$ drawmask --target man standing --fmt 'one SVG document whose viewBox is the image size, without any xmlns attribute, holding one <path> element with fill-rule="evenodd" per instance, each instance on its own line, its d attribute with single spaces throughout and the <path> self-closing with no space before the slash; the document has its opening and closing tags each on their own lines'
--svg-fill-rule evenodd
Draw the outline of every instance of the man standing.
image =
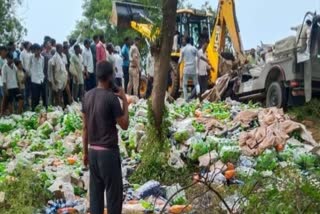
<svg viewBox="0 0 320 214">
<path fill-rule="evenodd" d="M 3 75 L 3 85 L 4 93 L 7 98 L 9 109 L 9 113 L 12 114 L 13 112 L 14 101 L 18 103 L 19 102 L 21 102 L 22 96 L 19 89 L 17 75 L 17 69 L 15 65 L 14 64 L 14 57 L 12 52 L 10 52 L 7 56 L 7 62 L 3 65 L 2 69 Z"/>
<path fill-rule="evenodd" d="M 50 61 L 51 71 L 48 75 L 49 80 L 51 80 L 52 90 L 53 94 L 54 102 L 55 105 L 62 106 L 63 91 L 65 90 L 67 83 L 67 75 L 66 64 L 64 61 L 65 55 L 64 57 L 63 51 L 63 47 L 61 44 L 57 44 L 56 47 L 56 52 L 55 54 Z"/>
<path fill-rule="evenodd" d="M 90 46 L 91 51 L 92 53 L 93 59 L 94 69 L 94 73 L 96 73 L 96 63 L 97 65 L 96 56 L 96 43 L 97 45 L 99 41 L 99 37 L 98 35 L 94 35 L 93 37 L 93 41 Z"/>
<path fill-rule="evenodd" d="M 151 48 L 149 54 L 148 52 L 146 67 L 147 72 L 148 76 L 148 84 L 147 93 L 147 97 L 150 97 L 152 93 L 153 86 L 154 74 L 154 62 L 155 64 L 154 55 L 154 50 L 155 49 Z"/>
<path fill-rule="evenodd" d="M 70 65 L 70 54 L 69 49 L 70 49 L 69 45 L 67 41 L 66 40 L 63 44 L 63 52 L 62 57 L 63 55 L 63 61 L 66 67 L 67 75 L 67 82 L 64 92 L 63 90 L 63 95 L 64 105 L 66 106 L 71 104 L 73 99 L 72 98 L 71 89 L 72 85 L 71 76 L 69 71 Z"/>
<path fill-rule="evenodd" d="M 23 44 L 22 42 L 23 49 L 20 55 L 20 60 L 22 64 L 22 66 L 26 73 L 30 72 L 28 71 L 30 60 L 31 55 L 30 51 L 31 43 L 26 41 Z M 27 77 L 25 81 L 24 101 L 24 104 L 26 109 L 30 107 L 29 98 L 30 100 L 31 92 L 31 81 L 30 77 Z"/>
<path fill-rule="evenodd" d="M 141 67 L 141 58 L 138 46 L 140 42 L 140 38 L 138 37 L 136 38 L 135 39 L 134 44 L 131 46 L 129 54 L 130 65 L 129 70 L 129 81 L 127 91 L 128 94 L 132 94 L 132 88 L 133 90 L 133 94 L 136 96 L 140 95 L 139 94 L 139 82 Z"/>
<path fill-rule="evenodd" d="M 198 52 L 197 67 L 198 65 L 198 79 L 199 81 L 201 94 L 203 94 L 208 88 L 208 70 L 210 66 L 209 66 L 207 58 L 205 53 L 208 46 L 208 40 L 203 40 L 202 42 L 202 46 L 200 50 Z M 207 60 L 203 60 L 203 58 L 205 59 Z"/>
<path fill-rule="evenodd" d="M 118 124 L 122 129 L 127 130 L 129 125 L 128 104 L 124 90 L 119 88 L 117 93 L 114 92 L 110 83 L 113 79 L 113 69 L 111 63 L 103 61 L 97 65 L 97 73 L 98 87 L 86 93 L 84 100 L 82 109 L 83 113 L 83 162 L 86 167 L 89 163 L 90 173 L 90 213 L 101 214 L 104 212 L 104 192 L 106 191 L 108 213 L 113 214 L 122 214 L 123 185 L 122 180 L 121 162 L 118 142 L 118 136 L 116 124 Z M 122 109 L 118 98 L 122 99 Z"/>
<path fill-rule="evenodd" d="M 115 49 L 114 53 L 115 65 L 115 81 L 118 87 L 123 87 L 123 66 L 123 59 L 121 55 L 120 54 L 121 50 L 120 46 L 116 46 Z"/>
<path fill-rule="evenodd" d="M 3 88 L 3 79 L 2 68 L 3 66 L 6 62 L 7 51 L 6 47 L 2 46 L 0 46 L 0 99 L 1 113 L 2 115 L 3 111 L 2 113 L 3 107 L 1 107 L 5 105 L 4 93 Z"/>
<path fill-rule="evenodd" d="M 32 90 L 31 97 L 32 101 L 31 103 L 32 107 L 32 111 L 34 111 L 37 106 L 38 106 L 40 101 L 40 97 L 42 97 L 43 106 L 47 107 L 48 106 L 47 101 L 46 92 L 45 76 L 44 72 L 45 64 L 44 58 L 40 55 L 41 49 L 40 45 L 36 44 L 34 44 L 32 48 L 34 52 L 30 59 L 29 67 L 28 71 L 30 72 L 31 80 L 31 92 Z"/>
<path fill-rule="evenodd" d="M 90 49 L 90 42 L 87 38 L 84 42 L 84 46 L 85 46 L 83 53 L 83 59 L 84 71 L 86 76 L 85 85 L 86 91 L 88 91 L 94 88 L 95 86 L 95 79 L 94 66 L 93 57 L 92 53 Z"/>
<path fill-rule="evenodd" d="M 96 44 L 96 62 L 97 64 L 102 61 L 106 61 L 107 57 L 106 49 L 104 45 L 101 40 L 102 37 L 99 38 L 101 39 L 94 42 L 98 42 Z"/>
<path fill-rule="evenodd" d="M 44 60 L 44 77 L 45 75 L 44 81 L 44 85 L 46 92 L 46 94 L 49 96 L 45 99 L 48 101 L 46 101 L 50 106 L 52 103 L 52 88 L 50 84 L 48 82 L 48 70 L 49 66 L 48 66 L 49 61 L 52 57 L 54 55 L 51 43 L 51 39 L 47 38 L 45 38 L 44 49 L 41 54 Z"/>
<path fill-rule="evenodd" d="M 183 90 L 184 98 L 187 102 L 188 98 L 188 80 L 192 80 L 194 85 L 196 89 L 196 94 L 199 95 L 200 91 L 200 87 L 198 83 L 198 78 L 196 72 L 196 58 L 198 54 L 198 50 L 193 46 L 192 47 L 190 37 L 186 37 L 186 46 L 182 49 L 178 67 L 179 68 L 182 62 L 184 62 L 183 79 Z"/>
<path fill-rule="evenodd" d="M 128 37 L 126 37 L 124 41 L 124 44 L 121 51 L 121 54 L 123 58 L 123 67 L 124 81 L 124 85 L 125 91 L 127 94 L 127 90 L 129 79 L 129 68 L 130 62 L 129 58 L 130 44 L 130 38 Z"/>
<path fill-rule="evenodd" d="M 70 68 L 70 72 L 73 77 L 73 81 L 72 92 L 74 101 L 80 101 L 81 103 L 84 93 L 84 77 L 83 70 L 84 72 L 83 65 L 83 59 L 81 53 L 81 49 L 79 45 L 75 45 L 74 48 L 75 54 L 71 56 L 70 62 L 71 62 Z"/>
</svg>

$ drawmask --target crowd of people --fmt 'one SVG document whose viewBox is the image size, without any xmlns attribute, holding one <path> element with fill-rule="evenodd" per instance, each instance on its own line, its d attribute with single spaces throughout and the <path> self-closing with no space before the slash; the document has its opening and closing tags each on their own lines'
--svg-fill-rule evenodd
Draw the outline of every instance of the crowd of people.
<svg viewBox="0 0 320 214">
<path fill-rule="evenodd" d="M 99 62 L 106 61 L 111 63 L 115 72 L 112 84 L 125 88 L 125 91 L 130 94 L 138 95 L 139 83 L 139 74 L 141 70 L 141 58 L 139 50 L 139 46 L 140 38 L 135 38 L 133 42 L 130 38 L 125 38 L 122 48 L 119 46 L 114 47 L 112 43 L 106 43 L 104 37 L 96 35 L 91 39 L 85 39 L 82 44 L 79 40 L 72 40 L 61 43 L 56 43 L 55 39 L 46 36 L 42 44 L 33 43 L 26 41 L 22 42 L 20 47 L 17 48 L 15 43 L 11 42 L 5 46 L 0 46 L 0 87 L 1 115 L 16 113 L 21 113 L 26 110 L 30 110 L 34 111 L 37 106 L 42 105 L 45 107 L 52 105 L 64 107 L 75 101 L 80 103 L 84 97 L 84 93 L 96 87 L 96 67 Z"/>
</svg>

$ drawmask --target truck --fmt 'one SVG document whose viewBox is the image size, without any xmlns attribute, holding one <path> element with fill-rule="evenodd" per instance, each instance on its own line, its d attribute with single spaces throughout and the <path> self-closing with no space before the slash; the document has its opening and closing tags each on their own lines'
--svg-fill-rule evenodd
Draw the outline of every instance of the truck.
<svg viewBox="0 0 320 214">
<path fill-rule="evenodd" d="M 273 60 L 267 63 L 259 69 L 252 69 L 244 68 L 237 79 L 237 80 L 233 87 L 234 96 L 241 101 L 256 100 L 260 100 L 268 107 L 282 107 L 299 105 L 305 102 L 309 102 L 313 96 L 318 96 L 320 92 L 320 16 L 315 13 L 307 12 L 301 26 L 305 25 L 305 20 L 310 20 L 312 23 L 310 27 L 311 31 L 309 40 L 306 44 L 306 49 L 301 49 L 298 44 L 302 36 L 303 27 L 302 27 L 296 36 L 291 36 L 276 42 L 273 48 Z"/>
</svg>

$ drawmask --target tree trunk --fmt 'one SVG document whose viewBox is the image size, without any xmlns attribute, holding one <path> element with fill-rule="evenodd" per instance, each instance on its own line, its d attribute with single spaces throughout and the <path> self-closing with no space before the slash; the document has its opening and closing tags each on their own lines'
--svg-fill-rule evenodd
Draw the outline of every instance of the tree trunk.
<svg viewBox="0 0 320 214">
<path fill-rule="evenodd" d="M 165 104 L 165 96 L 167 88 L 168 74 L 170 67 L 171 54 L 173 41 L 174 31 L 175 33 L 176 20 L 177 0 L 162 0 L 162 9 L 163 19 L 161 29 L 161 33 L 159 39 L 160 43 L 158 44 L 160 45 L 155 52 L 155 62 L 154 83 L 152 95 L 152 109 L 154 116 L 156 128 L 160 129 L 162 122 Z"/>
</svg>

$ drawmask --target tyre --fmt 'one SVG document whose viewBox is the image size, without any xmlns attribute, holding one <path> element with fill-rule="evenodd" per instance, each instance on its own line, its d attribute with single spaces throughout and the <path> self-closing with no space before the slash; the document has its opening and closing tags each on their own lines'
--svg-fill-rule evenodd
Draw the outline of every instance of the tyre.
<svg viewBox="0 0 320 214">
<path fill-rule="evenodd" d="M 282 83 L 278 82 L 272 82 L 268 87 L 266 95 L 266 107 L 274 107 L 281 108 L 286 106 L 286 93 L 285 88 Z"/>
<path fill-rule="evenodd" d="M 140 82 L 139 89 L 140 98 L 146 98 L 147 94 L 148 82 L 148 80 L 146 76 L 142 75 L 140 78 Z"/>
<path fill-rule="evenodd" d="M 178 68 L 178 63 L 172 60 L 171 59 L 170 65 L 170 69 L 168 79 L 168 89 L 167 89 L 171 97 L 172 97 L 175 99 L 177 99 L 179 97 L 180 81 L 180 76 Z"/>
</svg>

